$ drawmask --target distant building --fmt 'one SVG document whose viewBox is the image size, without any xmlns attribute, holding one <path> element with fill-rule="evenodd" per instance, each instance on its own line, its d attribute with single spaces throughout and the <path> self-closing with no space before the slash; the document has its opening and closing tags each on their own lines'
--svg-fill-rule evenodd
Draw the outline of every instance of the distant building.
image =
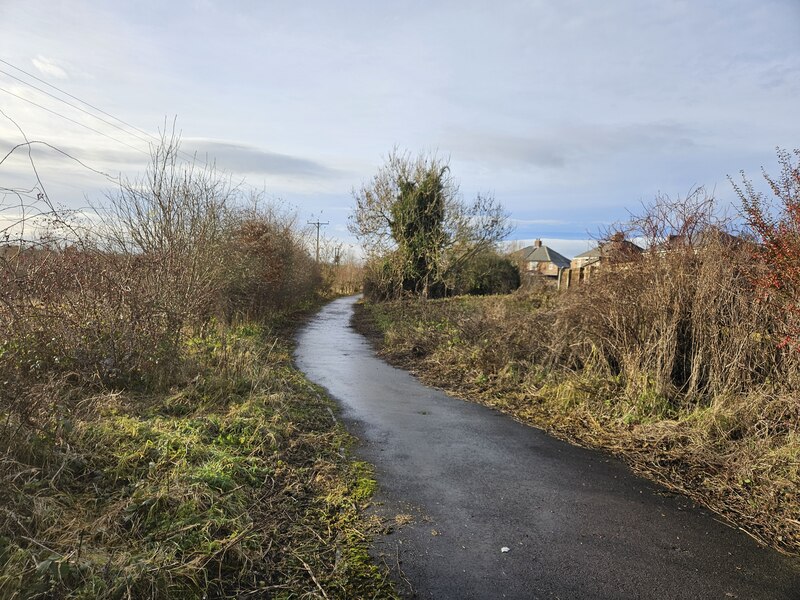
<svg viewBox="0 0 800 600">
<path fill-rule="evenodd" d="M 592 266 L 597 267 L 612 261 L 619 262 L 628 262 L 644 252 L 642 248 L 632 242 L 626 240 L 620 235 L 615 235 L 612 239 L 601 243 L 597 246 L 574 257 L 571 262 L 571 268 L 583 268 Z"/>
<path fill-rule="evenodd" d="M 665 254 L 671 251 L 682 249 L 692 249 L 695 253 L 705 247 L 718 245 L 732 248 L 751 243 L 740 237 L 732 234 L 714 225 L 710 225 L 702 228 L 694 230 L 686 234 L 669 235 L 662 243 L 656 244 L 648 251 L 658 254 Z"/>
<path fill-rule="evenodd" d="M 529 278 L 536 277 L 555 282 L 559 279 L 559 272 L 570 267 L 570 260 L 544 244 L 540 239 L 536 239 L 533 245 L 521 249 L 510 254 L 510 258 L 519 265 L 521 274 Z"/>
<path fill-rule="evenodd" d="M 638 258 L 644 251 L 641 247 L 625 239 L 622 234 L 618 233 L 608 240 L 589 250 L 574 257 L 571 262 L 569 270 L 564 272 L 559 281 L 559 287 L 568 287 L 578 282 L 588 280 L 595 273 L 611 264 L 622 264 L 629 263 Z"/>
</svg>

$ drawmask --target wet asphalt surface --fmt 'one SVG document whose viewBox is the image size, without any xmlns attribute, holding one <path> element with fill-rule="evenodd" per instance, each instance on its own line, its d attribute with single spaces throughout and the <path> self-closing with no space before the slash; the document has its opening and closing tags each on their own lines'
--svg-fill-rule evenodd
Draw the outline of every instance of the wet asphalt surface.
<svg viewBox="0 0 800 600">
<path fill-rule="evenodd" d="M 374 465 L 380 490 L 375 499 L 378 513 L 386 518 L 409 514 L 411 522 L 376 540 L 372 551 L 391 567 L 399 589 L 407 596 L 427 598 L 670 599 L 800 599 L 800 563 L 760 546 L 742 532 L 720 523 L 711 513 L 632 474 L 624 464 L 606 454 L 569 445 L 488 408 L 453 398 L 419 383 L 413 376 L 378 359 L 368 341 L 349 326 L 354 297 L 332 301 L 299 334 L 295 361 L 311 380 L 325 387 L 338 402 L 347 428 L 361 440 L 356 455 Z"/>
</svg>

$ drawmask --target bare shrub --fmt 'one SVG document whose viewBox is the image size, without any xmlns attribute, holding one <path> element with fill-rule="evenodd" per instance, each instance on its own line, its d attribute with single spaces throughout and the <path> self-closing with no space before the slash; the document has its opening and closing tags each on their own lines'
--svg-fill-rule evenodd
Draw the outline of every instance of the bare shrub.
<svg viewBox="0 0 800 600">
<path fill-rule="evenodd" d="M 679 200 L 660 197 L 633 220 L 625 233 L 647 240 L 648 251 L 637 257 L 614 262 L 587 285 L 580 286 L 566 295 L 556 326 L 571 342 L 568 351 L 580 366 L 597 360 L 610 375 L 622 375 L 633 396 L 651 391 L 675 403 L 700 401 L 718 395 L 744 392 L 750 387 L 782 378 L 788 357 L 775 346 L 775 334 L 782 326 L 769 306 L 759 302 L 749 275 L 753 267 L 751 243 L 732 234 L 725 220 L 716 217 L 714 199 L 700 189 Z"/>
<path fill-rule="evenodd" d="M 793 153 L 778 149 L 780 173 L 776 178 L 764 172 L 764 177 L 772 193 L 772 198 L 756 190 L 751 181 L 741 172 L 742 184 L 733 186 L 738 195 L 749 226 L 759 241 L 755 254 L 761 263 L 761 268 L 752 276 L 756 286 L 763 292 L 764 300 L 775 303 L 784 314 L 785 329 L 781 343 L 800 349 L 800 304 L 797 297 L 800 292 L 800 149 L 795 149 Z"/>
<path fill-rule="evenodd" d="M 227 322 L 251 319 L 262 320 L 270 316 L 271 311 L 288 308 L 306 302 L 321 288 L 323 281 L 320 269 L 308 252 L 298 229 L 295 217 L 291 214 L 282 214 L 270 207 L 261 210 L 254 208 L 235 212 L 232 216 L 226 242 L 221 249 L 225 257 L 226 268 L 222 276 L 223 285 L 219 299 L 224 317 Z"/>
<path fill-rule="evenodd" d="M 365 271 L 363 258 L 356 252 L 354 248 L 333 238 L 321 236 L 319 242 L 319 268 L 323 282 L 322 286 L 325 291 L 336 296 L 357 294 L 362 291 Z"/>
<path fill-rule="evenodd" d="M 92 215 L 79 215 L 54 209 L 45 195 L 39 194 L 40 209 L 29 214 L 47 216 L 35 224 L 36 237 L 32 239 L 34 220 L 0 256 L 0 382 L 0 406 L 27 420 L 30 416 L 19 401 L 27 388 L 60 377 L 78 386 L 149 389 L 167 386 L 184 376 L 185 341 L 202 332 L 217 318 L 229 322 L 235 318 L 265 319 L 273 309 L 282 309 L 309 299 L 321 286 L 320 276 L 292 219 L 267 206 L 246 208 L 244 194 L 213 169 L 179 162 L 179 140 L 167 137 L 153 150 L 152 161 L 144 177 L 123 183 Z"/>
<path fill-rule="evenodd" d="M 359 293 L 363 289 L 364 273 L 364 268 L 362 264 L 354 261 L 348 261 L 333 265 L 331 270 L 329 287 L 334 294 L 339 295 L 351 295 Z"/>
<path fill-rule="evenodd" d="M 2 369 L 5 377 L 24 386 L 26 381 L 41 381 L 59 373 L 79 384 L 96 384 L 113 387 L 125 386 L 148 379 L 152 382 L 174 370 L 180 326 L 179 318 L 165 309 L 160 297 L 164 293 L 153 280 L 159 262 L 149 257 L 113 254 L 88 245 L 54 248 L 29 254 L 24 252 L 10 265 L 9 282 L 3 291 L 7 304 L 14 307 L 0 318 L 0 331 L 4 339 Z"/>
</svg>

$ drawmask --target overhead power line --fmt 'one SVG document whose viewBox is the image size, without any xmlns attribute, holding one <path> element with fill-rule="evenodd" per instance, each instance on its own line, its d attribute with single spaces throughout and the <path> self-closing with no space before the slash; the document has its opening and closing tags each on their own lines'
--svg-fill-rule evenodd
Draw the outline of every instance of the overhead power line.
<svg viewBox="0 0 800 600">
<path fill-rule="evenodd" d="M 91 131 L 137 151 L 149 156 L 149 153 L 143 150 L 96 129 L 44 106 L 17 94 L 14 93 L 4 88 L 0 87 L 0 91 L 4 92 L 61 118 L 85 128 Z"/>
<path fill-rule="evenodd" d="M 25 70 L 1 58 L 0 62 L 27 76 L 88 107 L 118 122 L 148 138 L 146 139 L 125 129 L 70 102 L 2 70 L 0 72 L 7 76 L 12 78 L 52 98 L 86 114 L 135 138 L 148 144 L 153 143 L 158 144 L 162 141 L 156 136 L 120 118 L 115 116 L 92 104 Z M 88 129 L 94 132 L 125 145 L 138 151 L 143 151 L 113 137 L 22 97 L 0 87 L 1 90 L 36 106 Z M 179 149 L 178 153 L 190 161 L 197 161 L 198 157 Z M 207 167 L 209 162 L 199 159 Z"/>
<path fill-rule="evenodd" d="M 106 116 L 111 118 L 144 135 L 157 142 L 161 141 L 157 137 L 97 107 L 82 99 L 75 96 L 23 69 L 12 64 L 5 60 L 0 59 L 0 63 L 4 64 L 42 83 L 64 95 L 69 97 L 81 103 Z"/>
<path fill-rule="evenodd" d="M 148 135 L 148 139 L 137 134 L 133 133 L 111 121 L 107 120 L 92 113 L 80 106 L 71 102 L 65 100 L 59 97 L 12 74 L 0 69 L 0 73 L 12 78 L 17 81 L 34 89 L 85 114 L 140 140 L 149 144 L 151 140 L 159 141 L 154 136 Z"/>
<path fill-rule="evenodd" d="M 16 145 L 10 150 L 6 154 L 0 161 L 0 165 L 19 149 L 25 147 L 29 148 L 36 144 L 42 145 L 68 158 L 78 164 L 82 167 L 90 171 L 106 178 L 113 183 L 119 183 L 119 177 L 116 178 L 105 172 L 90 166 L 71 154 L 47 142 L 39 140 L 31 140 Z M 37 188 L 33 188 L 28 191 L 32 191 Z M 1 189 L 8 189 L 6 188 L 0 188 Z"/>
</svg>

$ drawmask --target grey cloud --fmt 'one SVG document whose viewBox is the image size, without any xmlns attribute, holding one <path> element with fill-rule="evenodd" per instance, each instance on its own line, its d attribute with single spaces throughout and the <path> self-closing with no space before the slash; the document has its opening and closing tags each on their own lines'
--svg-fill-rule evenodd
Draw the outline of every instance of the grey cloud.
<svg viewBox="0 0 800 600">
<path fill-rule="evenodd" d="M 789 64 L 785 62 L 775 64 L 771 65 L 763 70 L 760 80 L 763 86 L 769 89 L 778 89 L 787 88 L 793 91 L 800 90 L 800 66 Z"/>
<path fill-rule="evenodd" d="M 576 135 L 584 135 L 586 140 L 603 152 L 636 152 L 643 150 L 658 152 L 663 150 L 686 149 L 698 146 L 695 140 L 701 136 L 701 132 L 681 123 L 664 121 L 634 124 L 614 127 L 589 127 L 576 130 Z"/>
<path fill-rule="evenodd" d="M 125 165 L 146 163 L 148 159 L 147 150 L 144 144 L 139 144 L 144 152 L 138 152 L 120 147 L 113 150 L 94 148 L 90 146 L 79 146 L 47 141 L 43 139 L 33 138 L 31 146 L 32 154 L 35 162 L 52 164 L 58 162 L 78 160 L 92 167 L 101 163 Z M 22 139 L 13 140 L 0 137 L 0 158 L 22 143 Z M 14 151 L 15 158 L 28 161 L 27 150 L 24 145 Z"/>
<path fill-rule="evenodd" d="M 304 177 L 319 180 L 332 178 L 344 174 L 313 160 L 263 150 L 250 146 L 228 142 L 191 140 L 182 142 L 181 151 L 183 157 L 196 156 L 198 161 L 213 163 L 222 170 L 232 172 L 264 175 Z M 124 171 L 126 166 L 134 165 L 140 169 L 148 160 L 148 151 L 143 143 L 132 141 L 141 147 L 144 153 L 119 147 L 112 150 L 59 144 L 53 144 L 61 152 L 82 161 L 90 166 L 105 165 L 119 165 Z M 44 146 L 36 144 L 34 148 L 34 156 L 38 162 L 60 161 L 66 158 L 62 154 Z M 0 150 L 4 150 L 3 155 L 15 145 L 9 141 L 0 139 Z"/>
<path fill-rule="evenodd" d="M 199 158 L 215 161 L 218 167 L 228 171 L 268 175 L 301 176 L 317 179 L 329 179 L 337 176 L 341 173 L 318 162 L 304 158 L 262 150 L 256 147 L 226 142 L 212 141 L 193 141 L 184 143 L 184 151 L 192 154 L 196 153 Z"/>
<path fill-rule="evenodd" d="M 570 125 L 545 130 L 541 134 L 528 136 L 501 135 L 454 129 L 445 132 L 445 144 L 455 152 L 469 159 L 499 163 L 516 163 L 551 169 L 562 168 L 577 161 L 600 158 L 615 154 L 646 151 L 653 154 L 676 149 L 686 149 L 697 145 L 695 141 L 699 133 L 682 124 L 669 122 L 653 122 L 641 124 L 618 126 L 590 125 Z"/>
<path fill-rule="evenodd" d="M 454 153 L 463 155 L 468 158 L 484 161 L 510 162 L 527 164 L 549 168 L 559 168 L 565 166 L 566 158 L 561 149 L 548 140 L 541 139 L 473 132 L 457 129 L 453 129 L 445 133 L 445 147 L 451 149 Z"/>
</svg>

